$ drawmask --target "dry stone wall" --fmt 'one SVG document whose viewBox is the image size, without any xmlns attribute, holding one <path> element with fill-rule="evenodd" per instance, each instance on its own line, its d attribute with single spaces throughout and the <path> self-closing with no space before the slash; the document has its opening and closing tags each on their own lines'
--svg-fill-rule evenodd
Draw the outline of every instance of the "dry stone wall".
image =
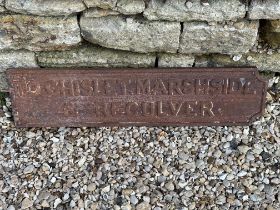
<svg viewBox="0 0 280 210">
<path fill-rule="evenodd" d="M 260 71 L 280 72 L 280 0 L 175 0 L 38 0 L 0 0 L 0 90 L 4 92 L 7 88 L 5 72 L 7 68 L 24 67 L 133 67 L 139 68 L 148 67 L 201 67 L 224 66 L 257 66 Z"/>
</svg>

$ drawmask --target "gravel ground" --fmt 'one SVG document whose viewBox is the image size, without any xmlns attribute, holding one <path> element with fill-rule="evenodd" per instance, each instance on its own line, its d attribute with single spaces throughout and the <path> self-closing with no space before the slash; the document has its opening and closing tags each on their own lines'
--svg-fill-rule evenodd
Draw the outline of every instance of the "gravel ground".
<svg viewBox="0 0 280 210">
<path fill-rule="evenodd" d="M 270 89 L 267 95 L 267 106 L 264 116 L 250 126 L 222 127 L 128 127 L 124 128 L 114 127 L 110 128 L 104 127 L 100 128 L 16 129 L 12 121 L 10 110 L 10 101 L 8 97 L 0 115 L 0 209 L 20 209 L 125 209 L 147 210 L 188 209 L 280 209 L 280 92 L 279 87 L 280 77 L 274 77 L 269 84 Z"/>
</svg>

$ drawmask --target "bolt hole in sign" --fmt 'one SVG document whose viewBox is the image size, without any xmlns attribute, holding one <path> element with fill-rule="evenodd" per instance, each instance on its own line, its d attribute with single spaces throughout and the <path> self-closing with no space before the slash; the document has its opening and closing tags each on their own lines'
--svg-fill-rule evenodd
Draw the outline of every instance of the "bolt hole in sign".
<svg viewBox="0 0 280 210">
<path fill-rule="evenodd" d="M 260 77 L 256 68 L 181 68 L 147 69 L 101 69 L 9 69 L 7 73 L 12 101 L 13 115 L 17 127 L 55 127 L 68 126 L 72 127 L 89 126 L 178 126 L 201 125 L 247 125 L 262 114 L 264 109 L 266 96 L 267 82 Z"/>
</svg>

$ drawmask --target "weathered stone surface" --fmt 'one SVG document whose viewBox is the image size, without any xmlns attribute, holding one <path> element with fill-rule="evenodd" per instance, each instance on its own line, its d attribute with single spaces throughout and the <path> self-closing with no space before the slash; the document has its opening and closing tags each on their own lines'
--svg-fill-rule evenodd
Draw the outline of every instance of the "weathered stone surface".
<svg viewBox="0 0 280 210">
<path fill-rule="evenodd" d="M 7 79 L 5 73 L 0 73 L 0 92 L 7 92 L 8 90 L 8 86 Z"/>
<path fill-rule="evenodd" d="M 27 209 L 32 207 L 33 205 L 33 201 L 28 198 L 24 198 L 21 204 L 21 209 Z"/>
<path fill-rule="evenodd" d="M 82 36 L 88 41 L 105 47 L 117 49 L 133 51 L 138 52 L 176 52 L 178 48 L 179 44 L 180 28 L 180 23 L 170 22 L 154 21 L 150 21 L 128 17 L 127 18 L 119 16 L 110 16 L 98 18 L 87 18 L 83 16 L 80 23 Z"/>
<path fill-rule="evenodd" d="M 252 47 L 257 39 L 259 21 L 247 21 L 243 20 L 235 23 L 232 25 L 226 25 L 220 24 L 210 25 L 206 23 L 202 22 L 185 22 L 183 26 L 183 32 L 181 36 L 180 43 L 180 47 L 179 51 L 182 53 L 213 53 L 232 54 L 236 54 L 248 52 Z"/>
<path fill-rule="evenodd" d="M 151 20 L 164 20 L 179 21 L 181 22 L 197 20 L 208 21 L 215 21 L 234 20 L 245 17 L 246 11 L 245 5 L 239 0 L 210 0 L 208 4 L 202 4 L 200 0 L 194 0 L 190 1 L 182 0 L 151 0 L 149 3 L 147 8 L 144 12 L 144 16 Z"/>
<path fill-rule="evenodd" d="M 142 13 L 144 11 L 145 7 L 145 2 L 142 0 L 118 0 L 116 7 L 117 11 L 118 11 L 123 14 L 129 15 L 131 14 L 135 14 Z"/>
<path fill-rule="evenodd" d="M 249 53 L 242 55 L 242 56 L 239 60 L 235 61 L 234 60 L 231 56 L 218 54 L 213 54 L 209 56 L 200 56 L 196 57 L 195 63 L 195 67 L 231 67 L 235 66 L 236 67 L 255 66 L 261 71 L 267 71 L 280 72 L 280 53 L 275 53 L 271 55 L 269 55 L 265 53 L 259 53 L 249 52 Z"/>
<path fill-rule="evenodd" d="M 87 9 L 87 10 L 83 12 L 84 17 L 90 18 L 94 18 L 107 16 L 114 15 L 119 15 L 120 13 L 116 11 L 108 9 L 94 8 L 91 8 Z"/>
<path fill-rule="evenodd" d="M 158 67 L 192 67 L 194 63 L 194 56 L 190 55 L 180 54 L 176 54 L 162 53 L 158 55 Z"/>
<path fill-rule="evenodd" d="M 88 7 L 97 7 L 105 9 L 110 9 L 114 8 L 117 2 L 117 0 L 83 0 L 84 2 L 87 6 Z"/>
<path fill-rule="evenodd" d="M 280 0 L 252 0 L 249 6 L 248 15 L 250 19 L 280 19 Z"/>
<path fill-rule="evenodd" d="M 68 15 L 74 13 L 80 12 L 86 8 L 82 0 L 32 0 L 25 1 L 27 0 L 6 0 L 6 8 L 9 10 L 20 13 L 27 14 L 31 14 L 45 16 L 55 16 Z"/>
<path fill-rule="evenodd" d="M 45 50 L 66 49 L 74 45 L 76 45 L 81 42 L 80 31 L 76 16 L 72 16 L 67 18 L 59 17 L 42 17 L 38 16 L 16 15 L 2 15 L 0 18 L 0 49 L 27 49 L 35 51 Z"/>
<path fill-rule="evenodd" d="M 36 53 L 25 50 L 20 50 L 16 51 L 0 51 L 0 72 L 4 72 L 6 69 L 11 68 L 17 68 L 22 67 L 20 68 L 34 67 L 38 67 L 38 66 L 36 62 L 35 54 Z"/>
<path fill-rule="evenodd" d="M 118 50 L 112 50 L 104 48 L 93 46 L 81 46 L 68 51 L 42 52 L 38 53 L 38 61 L 40 66 L 47 67 L 154 67 L 156 58 L 155 54 L 145 54 L 129 52 Z"/>
<path fill-rule="evenodd" d="M 7 86 L 6 78 L 4 73 L 7 69 L 12 68 L 29 68 L 38 67 L 35 56 L 35 53 L 25 50 L 19 50 L 17 51 L 0 51 L 0 91 L 6 91 L 8 87 Z"/>
</svg>

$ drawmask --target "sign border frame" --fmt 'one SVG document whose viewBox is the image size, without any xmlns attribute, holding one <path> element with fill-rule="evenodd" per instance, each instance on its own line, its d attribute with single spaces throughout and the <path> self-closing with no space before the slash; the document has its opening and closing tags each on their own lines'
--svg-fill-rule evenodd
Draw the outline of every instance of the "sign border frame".
<svg viewBox="0 0 280 210">
<path fill-rule="evenodd" d="M 39 72 L 42 71 L 56 74 L 55 73 L 56 70 L 60 70 L 59 74 L 64 73 L 66 74 L 71 73 L 75 73 L 78 69 L 79 73 L 93 71 L 112 75 L 112 73 L 120 73 L 120 71 L 133 74 L 134 72 L 139 73 L 139 70 L 143 71 L 147 71 L 148 74 L 155 73 L 155 74 L 162 73 L 166 73 L 175 72 L 181 73 L 184 71 L 193 72 L 200 71 L 211 72 L 215 71 L 236 72 L 241 71 L 251 72 L 255 78 L 261 82 L 263 86 L 262 90 L 261 103 L 260 111 L 256 113 L 249 117 L 247 121 L 221 123 L 209 122 L 203 122 L 195 123 L 197 122 L 183 123 L 163 123 L 165 124 L 154 122 L 139 122 L 141 123 L 133 122 L 114 122 L 90 123 L 86 122 L 80 123 L 81 125 L 75 125 L 68 122 L 67 125 L 64 126 L 58 123 L 54 123 L 47 125 L 43 125 L 39 126 L 33 123 L 29 123 L 22 125 L 18 121 L 14 116 L 14 122 L 16 127 L 21 128 L 33 127 L 37 128 L 42 127 L 49 127 L 53 128 L 64 127 L 117 127 L 144 126 L 158 126 L 162 127 L 169 126 L 173 127 L 180 126 L 188 127 L 193 126 L 244 126 L 250 124 L 263 114 L 265 109 L 266 103 L 266 96 L 268 85 L 268 81 L 263 77 L 259 73 L 256 67 L 193 67 L 171 68 L 101 68 L 15 68 L 7 69 L 6 74 L 8 78 L 9 91 L 11 98 L 13 117 L 17 111 L 15 105 L 14 90 L 10 82 L 13 75 L 24 73 L 34 73 L 34 70 Z"/>
</svg>

